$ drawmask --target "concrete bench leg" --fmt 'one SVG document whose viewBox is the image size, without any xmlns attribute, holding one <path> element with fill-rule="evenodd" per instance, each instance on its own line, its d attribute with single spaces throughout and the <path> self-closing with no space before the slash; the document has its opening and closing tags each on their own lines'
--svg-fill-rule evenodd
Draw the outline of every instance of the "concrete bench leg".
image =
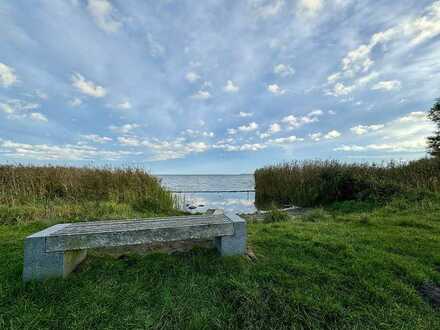
<svg viewBox="0 0 440 330">
<path fill-rule="evenodd" d="M 233 214 L 227 214 L 226 216 L 233 221 L 234 227 L 234 235 L 230 236 L 226 236 L 216 237 L 214 242 L 217 249 L 222 256 L 233 256 L 244 255 L 246 252 L 246 241 L 247 239 L 246 224 L 245 220 Z"/>
<path fill-rule="evenodd" d="M 46 238 L 37 235 L 26 238 L 25 242 L 24 257 L 23 280 L 25 282 L 32 280 L 43 280 L 48 278 L 61 277 L 65 277 L 75 269 L 78 264 L 84 260 L 87 254 L 87 250 L 56 252 L 46 252 Z"/>
</svg>

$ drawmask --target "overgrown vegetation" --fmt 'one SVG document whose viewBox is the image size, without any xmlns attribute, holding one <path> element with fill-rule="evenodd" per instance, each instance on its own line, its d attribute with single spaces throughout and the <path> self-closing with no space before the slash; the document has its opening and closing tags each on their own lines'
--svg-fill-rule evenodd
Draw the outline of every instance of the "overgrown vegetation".
<svg viewBox="0 0 440 330">
<path fill-rule="evenodd" d="M 440 99 L 438 99 L 430 110 L 428 114 L 428 117 L 436 124 L 437 128 L 435 135 L 432 136 L 428 138 L 428 142 L 430 154 L 435 157 L 440 158 Z"/>
<path fill-rule="evenodd" d="M 267 223 L 281 222 L 286 221 L 290 219 L 289 215 L 287 213 L 277 209 L 272 209 L 271 211 L 265 214 L 264 218 L 264 222 Z"/>
<path fill-rule="evenodd" d="M 158 253 L 146 255 L 128 254 L 123 258 L 116 259 L 104 254 L 91 251 L 84 263 L 66 280 L 59 279 L 24 285 L 21 280 L 24 237 L 48 225 L 36 223 L 19 225 L 0 225 L 0 329 L 440 329 L 440 314 L 433 294 L 440 284 L 440 195 L 433 194 L 420 200 L 398 198 L 377 209 L 355 201 L 335 203 L 332 207 L 313 212 L 312 218 L 302 217 L 274 223 L 248 223 L 248 243 L 257 258 L 219 257 L 214 250 L 196 249 L 190 252 L 169 255 Z M 356 211 L 358 203 L 363 211 Z"/>
<path fill-rule="evenodd" d="M 255 172 L 256 192 L 256 202 L 259 207 L 266 207 L 274 203 L 281 205 L 292 205 L 305 207 L 327 205 L 335 202 L 352 200 L 361 201 L 374 201 L 378 204 L 382 204 L 396 196 L 409 194 L 416 195 L 440 191 L 440 159 L 422 159 L 406 163 L 391 162 L 387 164 L 374 165 L 368 164 L 347 164 L 336 161 L 315 161 L 295 162 L 266 167 Z"/>
<path fill-rule="evenodd" d="M 55 222 L 94 219 L 103 219 L 123 217 L 146 216 L 160 214 L 175 214 L 173 195 L 161 187 L 159 181 L 154 177 L 139 169 L 114 169 L 82 168 L 47 166 L 1 165 L 0 170 L 0 223 L 9 224 L 46 220 Z"/>
</svg>

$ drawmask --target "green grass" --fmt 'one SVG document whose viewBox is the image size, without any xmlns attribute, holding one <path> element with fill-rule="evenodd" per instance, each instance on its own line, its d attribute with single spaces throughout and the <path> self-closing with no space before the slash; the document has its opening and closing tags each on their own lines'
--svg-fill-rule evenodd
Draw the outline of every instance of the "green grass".
<svg viewBox="0 0 440 330">
<path fill-rule="evenodd" d="M 214 250 L 197 248 L 189 252 L 170 255 L 156 253 L 148 255 L 128 254 L 127 258 L 117 259 L 95 252 L 66 280 L 51 280 L 23 285 L 21 281 L 23 238 L 47 225 L 39 223 L 0 225 L 0 329 L 263 329 L 303 328 L 350 329 L 440 329 L 440 310 L 435 308 L 419 294 L 418 289 L 425 283 L 440 284 L 440 196 L 433 195 L 420 200 L 399 199 L 380 207 L 361 204 L 361 210 L 357 212 L 355 202 L 338 203 L 305 216 L 275 223 L 249 223 L 248 243 L 256 256 L 256 260 L 243 257 L 218 257 Z"/>
</svg>

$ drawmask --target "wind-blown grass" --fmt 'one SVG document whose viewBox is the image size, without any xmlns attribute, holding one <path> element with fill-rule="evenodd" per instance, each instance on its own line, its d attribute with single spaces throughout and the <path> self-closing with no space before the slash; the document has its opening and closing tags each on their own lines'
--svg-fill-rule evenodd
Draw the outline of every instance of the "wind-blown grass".
<svg viewBox="0 0 440 330">
<path fill-rule="evenodd" d="M 171 193 L 162 188 L 158 179 L 139 169 L 84 168 L 45 166 L 1 165 L 0 170 L 0 223 L 20 223 L 39 220 L 70 221 L 93 219 L 156 215 L 161 214 L 176 214 L 174 199 Z"/>
<path fill-rule="evenodd" d="M 116 259 L 104 254 L 92 251 L 81 266 L 65 280 L 56 279 L 45 282 L 22 284 L 23 238 L 47 225 L 37 223 L 18 225 L 0 225 L 0 329 L 428 329 L 440 329 L 440 313 L 429 299 L 429 289 L 440 285 L 440 196 L 418 201 L 396 200 L 383 207 L 368 211 L 356 212 L 356 202 L 342 202 L 313 213 L 313 219 L 308 216 L 272 223 L 248 223 L 248 243 L 257 258 L 221 257 L 213 250 L 199 248 L 186 253 L 137 255 L 128 253 L 124 258 Z"/>
<path fill-rule="evenodd" d="M 346 164 L 336 161 L 311 161 L 287 163 L 258 169 L 255 173 L 256 191 L 256 204 L 261 207 L 266 207 L 274 203 L 281 205 L 293 205 L 305 207 L 325 205 L 340 201 L 353 200 L 373 200 L 379 203 L 383 203 L 400 194 L 433 192 L 440 191 L 440 161 L 435 159 L 424 159 L 404 164 L 392 162 L 387 164 L 376 165 L 366 164 Z"/>
</svg>

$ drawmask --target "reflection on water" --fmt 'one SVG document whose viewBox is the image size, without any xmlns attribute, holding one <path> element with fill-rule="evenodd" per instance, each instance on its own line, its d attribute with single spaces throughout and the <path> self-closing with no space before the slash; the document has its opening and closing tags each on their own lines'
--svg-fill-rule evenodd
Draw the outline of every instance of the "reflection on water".
<svg viewBox="0 0 440 330">
<path fill-rule="evenodd" d="M 248 190 L 253 190 L 255 185 L 253 175 L 165 175 L 159 177 L 163 185 L 172 191 L 215 191 Z M 174 193 L 183 209 L 192 212 L 203 212 L 208 209 L 217 208 L 223 209 L 228 212 L 241 213 L 252 213 L 256 211 L 254 204 L 255 196 L 255 192 L 221 192 L 215 193 L 198 192 L 196 193 Z"/>
<path fill-rule="evenodd" d="M 252 213 L 256 211 L 254 203 L 255 199 L 255 193 L 252 192 L 248 193 L 241 193 L 229 192 L 227 193 L 179 193 L 175 194 L 183 208 L 191 212 L 203 212 L 209 209 L 215 208 L 224 209 L 225 211 L 237 213 Z"/>
</svg>

